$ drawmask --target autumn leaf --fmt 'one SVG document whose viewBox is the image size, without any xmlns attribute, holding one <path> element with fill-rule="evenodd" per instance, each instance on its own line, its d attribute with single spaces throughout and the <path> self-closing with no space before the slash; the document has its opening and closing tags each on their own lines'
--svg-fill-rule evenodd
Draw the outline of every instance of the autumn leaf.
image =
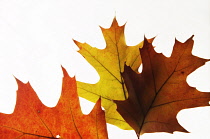
<svg viewBox="0 0 210 139">
<path fill-rule="evenodd" d="M 189 86 L 186 81 L 187 76 L 192 72 L 201 66 L 205 64 L 208 60 L 197 57 L 192 55 L 191 52 L 193 47 L 193 43 L 192 37 L 184 43 L 182 43 L 176 40 L 172 54 L 170 58 L 165 57 L 163 54 L 157 53 L 154 51 L 154 47 L 152 45 L 152 41 L 144 40 L 144 46 L 140 50 L 143 66 L 143 70 L 141 74 L 138 74 L 131 69 L 130 67 L 126 66 L 124 71 L 122 75 L 125 81 L 126 86 L 128 89 L 129 96 L 127 100 L 123 101 L 115 101 L 117 105 L 117 110 L 136 132 L 139 135 L 144 133 L 157 132 L 166 132 L 172 133 L 176 131 L 188 132 L 177 122 L 176 116 L 179 111 L 183 109 L 196 107 L 203 106 L 209 106 L 210 97 L 210 93 L 200 92 L 194 88 Z"/>
<path fill-rule="evenodd" d="M 133 70 L 137 71 L 141 63 L 140 56 L 138 51 L 139 47 L 142 47 L 142 43 L 132 47 L 128 47 L 125 42 L 124 29 L 125 25 L 119 26 L 115 17 L 112 24 L 109 29 L 105 29 L 101 27 L 102 32 L 106 42 L 106 49 L 98 49 L 92 47 L 86 43 L 82 43 L 75 41 L 76 45 L 80 48 L 79 53 L 96 69 L 100 76 L 100 80 L 97 84 L 92 84 L 77 82 L 78 86 L 78 91 L 80 96 L 95 103 L 100 96 L 102 99 L 102 105 L 106 111 L 106 120 L 107 122 L 118 126 L 124 129 L 132 129 L 124 120 L 119 114 L 116 110 L 116 104 L 111 100 L 125 100 L 127 97 L 127 91 L 125 87 L 124 82 L 120 73 L 124 71 L 124 67 L 125 61 L 127 65 L 131 66 Z"/>
<path fill-rule="evenodd" d="M 106 127 L 105 115 L 103 110 L 101 108 L 101 100 L 99 99 L 96 104 L 92 111 L 89 115 L 83 115 L 80 108 L 76 87 L 76 83 L 75 78 L 70 78 L 65 69 L 63 69 L 64 76 L 63 80 L 62 93 L 59 101 L 56 107 L 50 108 L 43 105 L 29 83 L 25 84 L 17 79 L 18 86 L 17 97 L 17 103 L 14 112 L 11 114 L 0 114 L 0 139 L 12 139 L 17 138 L 24 139 L 50 138 L 55 139 L 58 135 L 64 139 L 78 139 L 85 138 L 101 139 L 108 138 Z"/>
</svg>

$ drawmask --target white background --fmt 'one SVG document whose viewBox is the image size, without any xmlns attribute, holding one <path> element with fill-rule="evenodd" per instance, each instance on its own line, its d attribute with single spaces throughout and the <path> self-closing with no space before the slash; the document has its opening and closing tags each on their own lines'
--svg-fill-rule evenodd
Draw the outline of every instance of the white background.
<svg viewBox="0 0 210 139">
<path fill-rule="evenodd" d="M 0 0 L 0 112 L 8 113 L 12 113 L 15 106 L 17 85 L 14 79 L 14 76 L 24 82 L 30 81 L 30 82 L 44 104 L 50 107 L 55 106 L 59 98 L 61 89 L 62 73 L 60 65 L 64 66 L 72 77 L 76 75 L 77 80 L 85 82 L 95 83 L 100 79 L 95 70 L 75 51 L 79 49 L 73 43 L 72 39 L 82 42 L 86 42 L 94 47 L 101 48 L 105 48 L 105 43 L 99 25 L 105 28 L 109 28 L 115 15 L 120 25 L 126 24 L 125 31 L 126 41 L 128 45 L 135 45 L 142 41 L 144 35 L 149 38 L 156 36 L 154 43 L 158 52 L 163 52 L 166 56 L 170 56 L 175 38 L 183 42 L 193 34 L 195 35 L 194 39 L 195 43 L 193 50 L 194 55 L 204 58 L 210 58 L 210 0 L 118 0 L 37 0 Z M 210 138 L 209 128 L 210 122 L 210 108 L 207 107 L 184 110 L 178 114 L 178 120 L 182 126 L 192 133 L 183 133 L 175 132 L 175 134 L 160 133 L 146 134 L 141 137 L 144 139 L 152 139 L 156 138 L 165 139 L 171 138 L 188 139 L 205 139 Z M 189 75 L 187 80 L 190 86 L 196 87 L 200 91 L 210 92 L 210 61 L 206 65 Z M 112 125 L 108 125 L 109 139 L 122 138 L 136 139 L 135 131 L 124 131 Z M 93 105 L 82 99 L 82 109 L 84 113 L 88 113 L 92 108 Z"/>
</svg>

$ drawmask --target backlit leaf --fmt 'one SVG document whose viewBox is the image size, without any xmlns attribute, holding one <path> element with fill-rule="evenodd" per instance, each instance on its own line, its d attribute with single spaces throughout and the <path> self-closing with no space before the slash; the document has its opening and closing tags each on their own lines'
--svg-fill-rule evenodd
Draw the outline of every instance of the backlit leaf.
<svg viewBox="0 0 210 139">
<path fill-rule="evenodd" d="M 96 104 L 91 113 L 87 115 L 83 115 L 80 108 L 78 96 L 76 87 L 76 83 L 75 78 L 70 78 L 64 68 L 63 70 L 64 76 L 63 80 L 62 93 L 59 101 L 56 107 L 50 108 L 43 105 L 32 88 L 29 83 L 25 84 L 18 80 L 17 79 L 18 86 L 17 97 L 17 101 L 15 109 L 12 114 L 0 114 L 0 139 L 29 139 L 46 138 L 50 138 L 54 139 L 59 136 L 64 139 L 79 139 L 83 138 L 100 139 L 104 139 L 108 138 L 104 111 L 101 108 L 101 100 L 99 99 Z"/>
<path fill-rule="evenodd" d="M 177 122 L 176 116 L 179 111 L 183 109 L 196 107 L 203 106 L 209 106 L 210 97 L 210 93 L 200 92 L 194 88 L 189 86 L 186 81 L 187 76 L 195 70 L 210 60 L 200 58 L 192 55 L 193 42 L 192 37 L 184 43 L 182 43 L 176 40 L 173 51 L 171 57 L 168 58 L 161 54 L 155 52 L 151 42 L 146 39 L 144 41 L 144 46 L 140 50 L 143 66 L 143 70 L 141 74 L 138 74 L 131 69 L 130 67 L 126 66 L 124 71 L 122 75 L 125 81 L 126 86 L 128 89 L 129 96 L 127 100 L 123 101 L 115 101 L 117 105 L 117 110 L 136 132 L 139 135 L 144 133 L 157 132 L 166 132 L 172 133 L 176 131 L 188 132 Z"/>
<path fill-rule="evenodd" d="M 131 66 L 133 70 L 137 72 L 138 68 L 141 63 L 140 56 L 138 50 L 142 46 L 143 42 L 135 46 L 127 46 L 125 40 L 124 31 L 125 25 L 119 26 L 116 19 L 114 19 L 112 24 L 110 28 L 108 29 L 101 28 L 104 38 L 106 42 L 106 48 L 101 50 L 101 49 L 94 48 L 86 43 L 80 43 L 76 41 L 75 42 L 80 49 L 78 53 L 82 54 L 89 63 L 96 69 L 100 76 L 100 81 L 95 84 L 90 84 L 86 83 L 78 82 L 78 91 L 80 96 L 85 98 L 93 102 L 96 102 L 100 96 L 102 100 L 102 105 L 105 109 L 106 113 L 106 118 L 107 122 L 118 126 L 124 129 L 131 129 L 130 127 L 118 113 L 116 110 L 116 104 L 112 100 L 125 100 L 127 97 L 127 91 L 124 82 L 120 73 L 124 71 L 124 64 Z"/>
</svg>

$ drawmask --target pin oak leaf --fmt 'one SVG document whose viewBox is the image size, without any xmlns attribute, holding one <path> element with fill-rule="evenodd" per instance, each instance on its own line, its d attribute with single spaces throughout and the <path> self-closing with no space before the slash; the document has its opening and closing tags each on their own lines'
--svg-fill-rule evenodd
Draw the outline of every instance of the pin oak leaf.
<svg viewBox="0 0 210 139">
<path fill-rule="evenodd" d="M 186 41 L 187 42 L 182 43 L 176 40 L 171 57 L 167 58 L 163 54 L 155 52 L 151 40 L 150 42 L 145 38 L 143 47 L 140 51 L 143 65 L 143 69 L 142 73 L 138 74 L 132 70 L 129 66 L 125 66 L 125 69 L 122 75 L 128 90 L 129 96 L 127 100 L 123 101 L 115 101 L 117 105 L 117 110 L 136 132 L 138 136 L 144 133 L 157 132 L 167 132 L 172 133 L 175 131 L 188 132 L 178 122 L 176 118 L 177 113 L 181 110 L 184 109 L 202 106 L 209 106 L 210 97 L 210 93 L 205 92 L 201 92 L 192 87 L 187 84 L 186 79 L 188 75 L 201 66 L 205 64 L 209 60 L 197 57 L 192 55 L 193 42 L 193 36 Z"/>
<path fill-rule="evenodd" d="M 78 82 L 78 91 L 80 96 L 95 103 L 100 96 L 102 100 L 102 105 L 106 111 L 106 122 L 116 125 L 121 128 L 126 129 L 131 129 L 131 128 L 118 113 L 116 110 L 116 104 L 112 100 L 125 100 L 127 97 L 127 91 L 125 87 L 123 79 L 120 73 L 124 71 L 124 64 L 130 65 L 133 70 L 137 71 L 141 63 L 140 56 L 138 49 L 142 46 L 143 42 L 135 46 L 126 46 L 124 32 L 125 25 L 119 26 L 116 19 L 114 17 L 111 27 L 107 29 L 101 28 L 106 44 L 106 49 L 98 49 L 92 47 L 86 43 L 81 43 L 75 40 L 75 44 L 80 48 L 79 53 L 96 69 L 100 76 L 99 82 L 95 84 L 90 84 L 86 83 Z"/>
<path fill-rule="evenodd" d="M 101 100 L 99 99 L 95 105 L 91 113 L 87 115 L 83 115 L 80 108 L 78 96 L 76 87 L 76 83 L 75 78 L 71 78 L 63 68 L 64 77 L 63 78 L 62 93 L 59 101 L 56 107 L 50 108 L 43 105 L 29 83 L 25 84 L 17 79 L 18 86 L 17 97 L 17 101 L 15 109 L 12 114 L 0 114 L 0 139 L 12 139 L 16 138 L 21 139 L 26 139 L 49 138 L 53 139 L 58 138 L 57 135 L 64 139 L 79 139 L 83 138 L 104 139 L 108 138 L 104 111 L 101 108 Z"/>
</svg>

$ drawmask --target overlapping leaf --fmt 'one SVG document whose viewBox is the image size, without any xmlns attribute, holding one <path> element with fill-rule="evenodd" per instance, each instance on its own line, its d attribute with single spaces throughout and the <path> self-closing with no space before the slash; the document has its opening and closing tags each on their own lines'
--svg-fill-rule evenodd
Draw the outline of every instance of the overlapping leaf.
<svg viewBox="0 0 210 139">
<path fill-rule="evenodd" d="M 108 138 L 107 133 L 105 117 L 104 111 L 101 108 L 100 99 L 96 104 L 92 111 L 89 115 L 83 115 L 80 108 L 76 87 L 76 83 L 75 78 L 70 78 L 65 70 L 63 69 L 64 76 L 63 80 L 63 84 L 61 97 L 56 107 L 50 108 L 43 105 L 32 88 L 29 83 L 25 84 L 18 80 L 17 81 L 19 88 L 17 92 L 17 103 L 13 114 L 0 114 L 0 139 L 12 139 L 16 138 L 21 139 L 53 138 L 55 139 L 58 135 L 64 139 L 79 139 L 83 138 L 100 139 L 104 139 Z"/>
<path fill-rule="evenodd" d="M 142 43 L 138 44 L 140 45 L 130 47 L 126 45 L 125 41 L 124 32 L 124 26 L 119 26 L 115 18 L 110 28 L 108 29 L 101 28 L 103 34 L 106 42 L 106 48 L 102 50 L 100 49 L 94 48 L 89 45 L 85 43 L 80 43 L 76 41 L 75 42 L 80 49 L 79 53 L 83 55 L 88 62 L 96 69 L 100 76 L 100 81 L 95 84 L 90 84 L 78 82 L 78 91 L 80 96 L 94 102 L 100 97 L 102 98 L 102 105 L 106 111 L 106 118 L 107 122 L 118 126 L 124 129 L 131 129 L 130 127 L 124 120 L 117 112 L 115 103 L 111 100 L 125 100 L 127 97 L 127 91 L 125 87 L 124 82 L 120 73 L 124 71 L 124 67 L 125 61 L 127 65 L 131 66 L 133 70 L 137 71 L 139 66 L 141 62 L 140 57 L 138 50 L 142 45 Z"/>
<path fill-rule="evenodd" d="M 138 74 L 131 69 L 130 67 L 126 66 L 124 72 L 122 73 L 129 95 L 128 99 L 124 101 L 115 101 L 117 105 L 117 110 L 136 132 L 138 135 L 140 134 L 152 132 L 171 132 L 177 131 L 188 132 L 177 122 L 176 116 L 179 111 L 183 109 L 209 105 L 210 97 L 210 93 L 200 92 L 194 88 L 189 86 L 186 81 L 187 76 L 192 72 L 201 66 L 205 64 L 208 60 L 193 56 L 191 52 L 193 47 L 193 43 L 192 37 L 184 43 L 179 42 L 176 40 L 172 54 L 170 58 L 168 58 L 161 54 L 155 52 L 151 42 L 146 39 L 144 41 L 144 46 L 140 50 L 143 66 L 143 70 L 141 74 Z"/>
</svg>

